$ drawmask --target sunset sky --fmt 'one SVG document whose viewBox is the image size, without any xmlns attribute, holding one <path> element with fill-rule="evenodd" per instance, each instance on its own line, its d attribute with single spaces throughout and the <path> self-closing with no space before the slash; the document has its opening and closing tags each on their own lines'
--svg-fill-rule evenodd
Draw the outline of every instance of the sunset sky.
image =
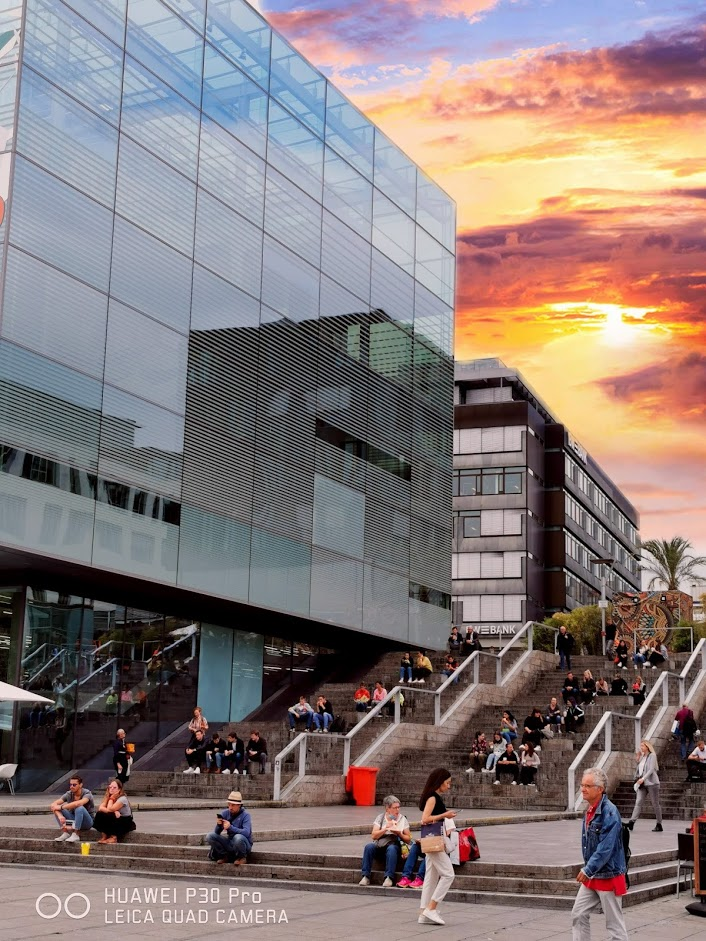
<svg viewBox="0 0 706 941">
<path fill-rule="evenodd" d="M 260 7 L 272 23 L 448 191 L 458 204 L 457 358 L 496 356 L 516 366 L 641 511 L 643 539 L 684 535 L 706 556 L 706 17 L 703 2 L 668 0 L 385 0 L 342 3 L 338 0 L 262 0 Z"/>
</svg>

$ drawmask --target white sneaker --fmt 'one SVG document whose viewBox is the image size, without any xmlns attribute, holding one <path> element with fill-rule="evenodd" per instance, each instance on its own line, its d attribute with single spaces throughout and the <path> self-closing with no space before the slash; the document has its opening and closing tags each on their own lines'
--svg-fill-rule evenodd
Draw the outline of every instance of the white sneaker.
<svg viewBox="0 0 706 941">
<path fill-rule="evenodd" d="M 443 926 L 445 923 L 444 921 L 438 913 L 437 910 L 432 910 L 428 908 L 424 910 L 423 915 L 429 921 L 435 924 Z"/>
<path fill-rule="evenodd" d="M 465 773 L 470 774 L 474 774 L 475 772 L 473 768 L 470 767 L 465 770 Z"/>
<path fill-rule="evenodd" d="M 386 877 L 382 883 L 382 887 L 391 887 L 393 886 L 393 882 L 391 878 L 387 877 Z"/>
<path fill-rule="evenodd" d="M 235 775 L 239 775 L 240 773 L 238 769 L 234 769 L 232 773 Z M 245 774 L 245 771 L 242 773 Z"/>
<path fill-rule="evenodd" d="M 358 884 L 361 886 L 369 886 L 370 884 L 370 878 L 365 876 L 364 875 Z"/>
<path fill-rule="evenodd" d="M 494 783 L 494 785 L 500 785 L 500 781 L 499 780 L 495 780 Z"/>
<path fill-rule="evenodd" d="M 229 769 L 223 769 L 222 772 L 223 775 L 227 775 L 231 773 Z"/>
<path fill-rule="evenodd" d="M 435 923 L 428 919 L 423 913 L 419 915 L 418 919 L 418 923 L 427 925 Z"/>
<path fill-rule="evenodd" d="M 59 837 L 55 838 L 53 842 L 62 842 L 66 841 L 70 838 L 70 834 L 67 832 L 62 832 Z"/>
<path fill-rule="evenodd" d="M 183 774 L 191 774 L 193 771 L 193 769 L 189 767 L 183 771 Z"/>
<path fill-rule="evenodd" d="M 511 783 L 513 786 L 517 786 L 517 782 L 516 781 L 512 781 Z"/>
<path fill-rule="evenodd" d="M 200 766 L 199 768 L 198 766 L 194 768 L 192 773 L 196 774 L 200 774 L 201 772 Z"/>
<path fill-rule="evenodd" d="M 71 842 L 73 843 L 80 842 L 80 837 L 78 833 L 77 832 L 73 832 L 68 838 L 67 842 Z"/>
</svg>

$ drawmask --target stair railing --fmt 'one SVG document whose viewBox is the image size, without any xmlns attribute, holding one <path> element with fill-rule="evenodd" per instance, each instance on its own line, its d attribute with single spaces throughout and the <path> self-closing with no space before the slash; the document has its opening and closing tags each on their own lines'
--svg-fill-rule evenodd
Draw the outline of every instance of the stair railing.
<svg viewBox="0 0 706 941">
<path fill-rule="evenodd" d="M 604 749 L 594 765 L 600 768 L 606 763 L 612 751 L 613 719 L 629 720 L 634 724 L 634 749 L 638 750 L 641 742 L 654 736 L 668 712 L 675 707 L 675 699 L 670 694 L 670 677 L 678 680 L 678 701 L 677 708 L 692 696 L 706 677 L 706 639 L 701 639 L 680 674 L 665 671 L 661 673 L 643 704 L 635 715 L 618 713 L 610 710 L 605 713 L 570 766 L 567 773 L 568 783 L 567 810 L 571 811 L 578 810 L 582 802 L 580 792 L 577 798 L 576 773 L 602 732 L 605 732 Z M 653 705 L 658 701 L 661 690 L 662 704 L 658 707 L 646 732 L 643 735 L 643 721 Z M 686 685 L 692 670 L 698 666 L 698 671 L 687 690 Z"/>
</svg>

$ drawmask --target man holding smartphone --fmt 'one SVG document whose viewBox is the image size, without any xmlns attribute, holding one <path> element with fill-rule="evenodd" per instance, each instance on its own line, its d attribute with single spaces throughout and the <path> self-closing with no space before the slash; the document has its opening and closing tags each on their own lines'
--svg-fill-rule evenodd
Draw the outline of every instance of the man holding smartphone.
<svg viewBox="0 0 706 941">
<path fill-rule="evenodd" d="M 219 864 L 230 863 L 237 865 L 242 865 L 246 863 L 246 858 L 252 848 L 253 841 L 250 814 L 243 809 L 242 794 L 238 791 L 232 791 L 228 796 L 226 809 L 216 815 L 216 828 L 207 835 L 206 841 L 210 848 L 209 859 Z"/>
</svg>

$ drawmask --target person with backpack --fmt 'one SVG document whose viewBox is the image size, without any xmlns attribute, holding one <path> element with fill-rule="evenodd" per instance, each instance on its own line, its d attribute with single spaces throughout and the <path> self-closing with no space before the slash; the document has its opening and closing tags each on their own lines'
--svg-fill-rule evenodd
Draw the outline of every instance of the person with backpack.
<svg viewBox="0 0 706 941">
<path fill-rule="evenodd" d="M 627 866 L 623 836 L 624 829 L 618 810 L 606 795 L 607 776 L 601 768 L 589 768 L 583 775 L 581 785 L 582 796 L 588 804 L 582 827 L 582 852 L 584 863 L 576 878 L 579 888 L 572 911 L 573 941 L 590 941 L 590 915 L 602 908 L 605 915 L 607 932 L 611 941 L 629 941 L 620 899 L 627 894 Z"/>
<path fill-rule="evenodd" d="M 686 760 L 687 755 L 694 749 L 694 737 L 697 730 L 697 726 L 693 712 L 685 702 L 676 714 L 674 720 L 676 724 L 675 733 L 679 735 L 680 741 L 680 752 L 682 761 Z"/>
</svg>

